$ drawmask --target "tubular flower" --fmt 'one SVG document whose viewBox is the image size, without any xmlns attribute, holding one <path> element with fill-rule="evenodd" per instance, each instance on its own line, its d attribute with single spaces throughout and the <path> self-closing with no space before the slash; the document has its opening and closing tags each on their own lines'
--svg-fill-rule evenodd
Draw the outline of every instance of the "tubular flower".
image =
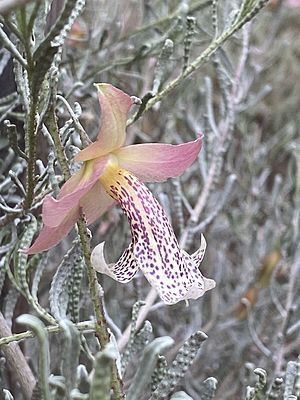
<svg viewBox="0 0 300 400">
<path fill-rule="evenodd" d="M 83 162 L 80 171 L 71 177 L 62 187 L 57 199 L 49 195 L 44 198 L 42 214 L 44 226 L 33 245 L 27 251 L 28 255 L 43 251 L 54 246 L 70 231 L 82 214 L 89 224 L 96 220 L 116 201 L 120 204 L 130 223 L 132 235 L 132 242 L 116 264 L 107 265 L 103 258 L 103 242 L 95 248 L 91 258 L 95 269 L 121 282 L 127 282 L 132 279 L 139 267 L 151 285 L 155 287 L 164 301 L 170 305 L 183 299 L 196 298 L 203 295 L 205 291 L 214 287 L 214 281 L 203 277 L 198 268 L 204 254 L 206 244 L 202 236 L 200 249 L 192 256 L 181 250 L 166 215 L 161 207 L 142 181 L 163 181 L 170 177 L 179 176 L 197 157 L 202 145 L 202 136 L 191 142 L 178 145 L 160 144 L 138 144 L 124 147 L 127 115 L 132 103 L 130 96 L 109 84 L 97 84 L 101 111 L 101 127 L 96 141 L 77 154 L 75 160 Z"/>
</svg>

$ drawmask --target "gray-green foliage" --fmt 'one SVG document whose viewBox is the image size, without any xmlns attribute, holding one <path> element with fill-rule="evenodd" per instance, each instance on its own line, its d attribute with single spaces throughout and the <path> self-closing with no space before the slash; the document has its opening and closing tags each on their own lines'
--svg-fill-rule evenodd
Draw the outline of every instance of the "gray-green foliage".
<svg viewBox="0 0 300 400">
<path fill-rule="evenodd" d="M 158 400 L 167 398 L 174 388 L 178 382 L 184 375 L 192 363 L 202 342 L 207 338 L 206 334 L 200 331 L 193 334 L 183 345 L 179 350 L 175 359 L 172 363 L 170 367 L 165 371 L 165 375 L 161 377 L 161 380 L 158 384 L 152 395 L 153 400 Z"/>
<path fill-rule="evenodd" d="M 144 350 L 140 363 L 139 369 L 137 371 L 134 377 L 128 392 L 128 398 L 132 400 L 136 400 L 140 398 L 143 394 L 147 385 L 150 383 L 151 376 L 155 369 L 158 357 L 161 352 L 169 348 L 174 342 L 172 338 L 168 337 L 160 337 L 162 338 L 157 338 L 152 342 L 148 344 Z"/>
<path fill-rule="evenodd" d="M 110 343 L 104 350 L 97 353 L 95 359 L 95 363 L 89 395 L 89 400 L 95 400 L 99 399 L 108 400 L 110 399 L 111 383 L 111 372 L 112 360 L 116 358 L 116 349 Z"/>
<path fill-rule="evenodd" d="M 61 319 L 59 323 L 63 331 L 64 340 L 63 340 L 61 364 L 61 371 L 65 381 L 66 392 L 64 398 L 71 399 L 71 392 L 75 386 L 76 380 L 77 366 L 79 362 L 80 346 L 80 337 L 77 330 L 74 326 L 70 321 L 66 319 L 65 320 Z"/>
<path fill-rule="evenodd" d="M 28 314 L 24 314 L 19 316 L 17 321 L 21 324 L 28 326 L 36 335 L 39 343 L 38 366 L 38 381 L 37 385 L 41 396 L 44 400 L 51 400 L 50 391 L 48 380 L 50 374 L 49 345 L 47 332 L 45 331 L 43 323 L 36 317 Z"/>
<path fill-rule="evenodd" d="M 178 392 L 173 395 L 172 394 L 171 400 L 192 400 L 192 398 L 184 392 L 180 391 L 181 392 Z"/>
<path fill-rule="evenodd" d="M 145 304 L 143 301 L 139 301 L 135 303 L 132 310 L 131 327 L 130 335 L 128 343 L 124 352 L 122 355 L 122 370 L 125 370 L 126 366 L 135 355 L 139 351 L 148 343 L 149 337 L 152 333 L 152 326 L 147 320 L 141 330 L 137 334 L 136 322 L 140 308 Z"/>
<path fill-rule="evenodd" d="M 205 380 L 202 383 L 200 387 L 199 400 L 210 400 L 214 398 L 217 387 L 217 381 L 214 377 L 210 377 Z"/>
<path fill-rule="evenodd" d="M 80 288 L 83 271 L 84 266 L 81 251 L 78 240 L 75 240 L 71 248 L 64 257 L 57 269 L 52 281 L 49 293 L 49 298 L 51 311 L 58 320 L 66 317 L 68 309 L 69 310 L 71 319 L 76 323 L 79 319 L 79 304 Z"/>
</svg>

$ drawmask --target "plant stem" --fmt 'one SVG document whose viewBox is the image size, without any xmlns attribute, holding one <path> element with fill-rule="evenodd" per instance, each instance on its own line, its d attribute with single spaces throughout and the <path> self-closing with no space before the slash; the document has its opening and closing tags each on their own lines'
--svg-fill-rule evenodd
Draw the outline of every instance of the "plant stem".
<svg viewBox="0 0 300 400">
<path fill-rule="evenodd" d="M 24 48 L 27 60 L 27 70 L 30 93 L 29 109 L 27 115 L 26 121 L 25 144 L 25 153 L 28 158 L 26 182 L 26 197 L 23 205 L 25 210 L 30 208 L 34 199 L 35 177 L 36 149 L 37 121 L 37 117 L 39 102 L 39 91 L 34 86 L 34 80 L 33 78 L 35 69 L 35 65 L 32 59 L 32 54 L 29 42 L 25 40 L 26 44 Z M 19 29 L 23 34 L 26 40 L 25 32 L 27 28 L 20 23 Z M 22 22 L 26 25 L 26 19 L 24 15 L 24 10 L 20 13 L 23 15 Z"/>
<path fill-rule="evenodd" d="M 98 283 L 96 272 L 92 266 L 90 258 L 91 258 L 91 253 L 89 237 L 86 226 L 83 220 L 77 222 L 78 233 L 80 238 L 81 246 L 85 262 L 88 279 L 90 293 L 96 320 L 95 333 L 102 349 L 110 342 L 110 336 L 107 327 L 102 300 L 100 286 Z M 53 105 L 47 118 L 48 125 L 50 129 L 49 130 L 55 144 L 57 157 L 61 165 L 65 181 L 70 177 L 70 172 L 68 164 L 60 138 L 55 115 L 55 106 Z M 121 380 L 118 373 L 117 368 L 115 363 L 113 362 L 111 374 L 112 372 L 111 384 L 115 396 L 115 400 L 122 400 L 124 397 Z"/>
<path fill-rule="evenodd" d="M 104 314 L 103 305 L 101 299 L 101 291 L 98 282 L 96 272 L 93 268 L 90 260 L 91 254 L 89 240 L 87 231 L 85 225 L 83 221 L 78 221 L 77 225 L 83 254 L 85 261 L 89 284 L 91 298 L 94 308 L 96 319 L 96 333 L 102 348 L 109 342 L 109 336 L 107 328 Z"/>
<path fill-rule="evenodd" d="M 96 335 L 98 338 L 102 349 L 108 344 L 110 340 L 110 336 L 107 327 L 107 323 L 105 318 L 100 287 L 98 283 L 96 272 L 93 267 L 91 263 L 91 253 L 89 240 L 87 230 L 84 221 L 78 221 L 77 225 L 80 239 L 88 277 L 90 292 L 96 318 L 96 325 L 95 327 Z M 116 400 L 120 400 L 124 398 L 122 387 L 122 383 L 120 378 L 115 364 L 113 362 L 111 374 L 112 372 L 111 383 L 112 387 Z"/>
<path fill-rule="evenodd" d="M 17 343 L 11 343 L 2 347 L 1 350 L 7 362 L 9 369 L 20 385 L 21 391 L 23 395 L 25 400 L 30 400 L 36 383 L 34 376 L 26 361 L 26 360 Z M 6 338 L 12 335 L 11 331 L 6 322 L 6 321 L 1 312 L 0 313 L 0 338 Z"/>
<path fill-rule="evenodd" d="M 26 126 L 26 134 L 25 138 L 26 144 L 26 155 L 28 158 L 27 172 L 26 181 L 26 197 L 24 201 L 24 209 L 29 209 L 31 206 L 34 198 L 35 176 L 36 147 L 36 116 L 38 108 L 38 96 L 34 95 L 31 95 L 29 110 Z"/>
<path fill-rule="evenodd" d="M 0 346 L 9 344 L 9 343 L 35 337 L 35 333 L 31 330 L 27 330 L 27 331 L 15 334 L 11 334 L 0 338 Z M 93 321 L 82 321 L 73 325 L 77 328 L 77 330 L 84 333 L 85 332 L 94 332 L 95 330 L 95 322 Z M 62 327 L 59 325 L 51 325 L 51 326 L 44 327 L 48 333 L 58 333 L 62 332 Z"/>
</svg>

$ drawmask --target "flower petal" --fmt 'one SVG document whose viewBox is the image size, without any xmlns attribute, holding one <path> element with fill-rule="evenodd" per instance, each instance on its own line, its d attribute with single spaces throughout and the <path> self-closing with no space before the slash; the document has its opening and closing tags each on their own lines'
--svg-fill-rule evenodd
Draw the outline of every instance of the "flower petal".
<svg viewBox="0 0 300 400">
<path fill-rule="evenodd" d="M 58 227 L 51 227 L 44 225 L 39 235 L 33 244 L 30 248 L 26 250 L 26 254 L 32 254 L 41 252 L 49 249 L 59 243 L 62 239 L 62 238 L 68 234 L 80 216 L 79 207 L 75 207 L 66 217 Z"/>
<path fill-rule="evenodd" d="M 176 177 L 183 173 L 195 160 L 202 146 L 202 135 L 200 135 L 196 140 L 182 144 L 177 145 L 165 144 L 143 144 L 133 145 L 121 148 L 113 152 L 118 158 L 121 167 L 131 172 L 143 181 L 163 181 L 171 177 Z"/>
<path fill-rule="evenodd" d="M 97 181 L 90 191 L 80 200 L 80 206 L 84 214 L 86 221 L 88 225 L 92 223 L 108 210 L 115 202 L 106 192 L 99 182 Z"/>
<path fill-rule="evenodd" d="M 141 269 L 150 284 L 155 287 L 163 301 L 168 304 L 174 304 L 181 300 L 192 298 L 197 298 L 203 295 L 205 291 L 212 287 L 212 282 L 204 278 L 199 270 L 198 265 L 202 255 L 205 242 L 202 243 L 202 249 L 192 257 L 180 249 L 175 235 L 164 211 L 147 187 L 140 182 L 135 176 L 124 170 L 110 164 L 101 176 L 100 181 L 111 196 L 119 202 L 129 221 L 133 238 L 133 252 L 137 267 Z"/>
<path fill-rule="evenodd" d="M 84 196 L 90 191 L 97 181 L 102 172 L 103 171 L 108 160 L 108 156 L 104 156 L 96 160 L 87 162 L 85 163 L 80 171 L 69 179 L 63 186 L 57 200 L 49 195 L 44 198 L 42 215 L 44 224 L 50 227 L 58 227 L 66 217 L 73 207 L 79 206 L 80 200 Z M 98 199 L 94 199 L 95 204 Z"/>
<path fill-rule="evenodd" d="M 128 112 L 132 104 L 132 100 L 131 97 L 122 91 L 109 84 L 102 83 L 94 85 L 97 87 L 101 111 L 101 128 L 96 141 L 80 152 L 74 157 L 78 161 L 86 161 L 106 154 L 120 147 L 124 144 L 126 132 L 125 133 Z"/>
<path fill-rule="evenodd" d="M 201 234 L 200 243 L 200 247 L 196 252 L 192 254 L 191 258 L 193 259 L 193 262 L 198 264 L 199 266 L 202 261 L 205 254 L 206 249 L 207 245 L 205 238 L 203 234 Z"/>
<path fill-rule="evenodd" d="M 185 296 L 184 295 L 184 300 L 192 299 L 196 299 L 204 295 L 205 292 L 209 290 L 214 288 L 216 284 L 214 280 L 206 278 L 202 275 L 199 269 L 201 261 L 202 261 L 205 253 L 206 247 L 206 241 L 202 233 L 201 238 L 200 248 L 191 256 L 184 251 L 183 251 L 185 259 L 185 267 L 189 269 L 195 275 L 195 280 L 192 285 L 188 290 Z"/>
<path fill-rule="evenodd" d="M 126 283 L 132 280 L 136 273 L 138 269 L 133 253 L 133 243 L 131 243 L 127 249 L 123 253 L 119 260 L 116 264 L 107 264 L 105 260 L 103 249 L 104 249 L 104 241 L 95 247 L 92 253 L 91 257 L 91 261 L 94 269 L 98 272 L 105 274 L 118 281 L 122 283 Z"/>
<path fill-rule="evenodd" d="M 293 8 L 295 8 L 300 7 L 300 0 L 288 0 L 288 7 Z"/>
</svg>

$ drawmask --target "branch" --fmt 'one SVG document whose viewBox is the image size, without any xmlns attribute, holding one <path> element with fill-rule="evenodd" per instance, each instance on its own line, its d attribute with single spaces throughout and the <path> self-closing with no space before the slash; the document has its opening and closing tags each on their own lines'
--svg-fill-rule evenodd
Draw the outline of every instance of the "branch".
<svg viewBox="0 0 300 400">
<path fill-rule="evenodd" d="M 28 365 L 22 352 L 19 347 L 18 343 L 11 343 L 1 348 L 1 349 L 7 361 L 9 370 L 12 372 L 12 376 L 14 376 L 19 383 L 25 400 L 30 400 L 32 395 L 33 390 L 35 386 L 36 382 L 31 370 Z M 2 313 L 0 311 L 0 338 L 3 337 L 3 338 L 13 336 Z"/>
<path fill-rule="evenodd" d="M 183 73 L 181 73 L 162 90 L 156 95 L 149 100 L 146 105 L 142 112 L 138 110 L 136 114 L 127 122 L 127 126 L 135 122 L 143 113 L 147 111 L 151 108 L 157 103 L 167 96 L 184 81 L 188 77 L 194 72 L 200 68 L 203 64 L 209 60 L 211 56 L 215 53 L 217 49 L 223 45 L 227 40 L 230 37 L 257 14 L 259 11 L 265 4 L 268 0 L 259 0 L 256 5 L 249 12 L 242 16 L 242 9 L 236 21 L 224 32 L 218 37 L 214 39 L 210 45 L 185 69 Z M 247 3 L 247 0 L 246 1 L 243 3 Z"/>
<path fill-rule="evenodd" d="M 2 28 L 2 24 L 0 24 L 0 42 L 2 42 L 3 46 L 10 52 L 15 59 L 19 61 L 19 62 L 23 67 L 25 70 L 28 67 L 27 62 L 22 56 L 15 45 L 13 44 Z M 0 7 L 0 11 L 1 13 L 1 9 Z"/>
<path fill-rule="evenodd" d="M 0 339 L 0 346 L 5 345 L 6 345 L 13 342 L 35 337 L 35 333 L 31 330 L 27 330 L 27 331 L 16 334 L 9 333 L 1 338 Z M 74 324 L 77 330 L 81 332 L 86 333 L 94 332 L 95 330 L 95 322 L 93 321 L 81 321 L 81 322 Z M 48 333 L 59 333 L 63 330 L 61 326 L 57 325 L 53 325 L 45 328 Z M 1 331 L 0 332 L 0 336 L 2 336 Z"/>
</svg>

